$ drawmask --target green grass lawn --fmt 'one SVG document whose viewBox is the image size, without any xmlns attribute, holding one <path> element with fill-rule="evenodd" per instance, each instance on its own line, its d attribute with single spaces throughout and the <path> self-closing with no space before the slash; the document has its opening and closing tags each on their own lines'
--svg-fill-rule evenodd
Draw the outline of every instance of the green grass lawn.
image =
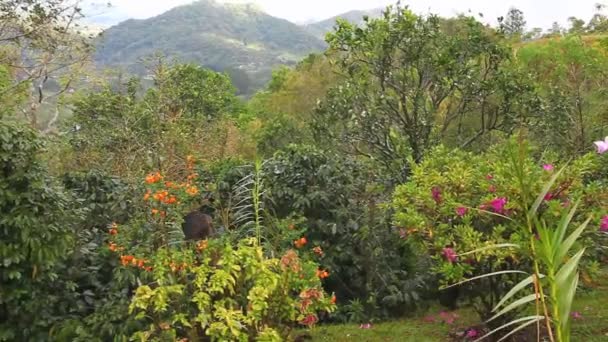
<svg viewBox="0 0 608 342">
<path fill-rule="evenodd" d="M 441 322 L 429 322 L 428 317 L 437 317 L 441 309 L 437 306 L 419 314 L 416 317 L 388 322 L 373 324 L 371 329 L 360 329 L 358 325 L 351 324 L 339 325 L 322 325 L 315 328 L 312 332 L 313 341 L 408 341 L 423 342 L 448 341 L 450 332 L 461 331 L 470 326 L 476 324 L 478 319 L 475 313 L 470 309 L 462 309 L 455 312 L 459 316 L 452 325 Z M 572 320 L 572 342 L 591 342 L 608 341 L 608 273 L 605 273 L 596 289 L 578 294 L 573 310 L 580 313 L 582 318 Z"/>
</svg>

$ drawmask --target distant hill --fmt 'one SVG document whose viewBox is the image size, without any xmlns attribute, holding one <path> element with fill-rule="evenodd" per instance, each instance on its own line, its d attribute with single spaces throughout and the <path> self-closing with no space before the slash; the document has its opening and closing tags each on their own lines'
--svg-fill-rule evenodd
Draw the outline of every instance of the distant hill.
<svg viewBox="0 0 608 342">
<path fill-rule="evenodd" d="M 272 68 L 280 64 L 291 65 L 310 53 L 323 51 L 326 46 L 323 40 L 311 34 L 304 28 L 288 21 L 268 15 L 253 5 L 220 4 L 212 0 L 202 0 L 191 4 L 177 7 L 158 16 L 143 20 L 130 19 L 106 30 L 98 43 L 95 59 L 98 64 L 106 66 L 118 66 L 140 74 L 144 72 L 138 62 L 143 57 L 149 56 L 159 51 L 170 57 L 176 57 L 183 62 L 192 62 L 221 71 L 225 70 L 237 75 L 240 82 L 250 83 L 236 86 L 240 88 L 257 88 L 269 80 Z"/>
<path fill-rule="evenodd" d="M 352 23 L 359 25 L 363 23 L 363 17 L 367 16 L 371 18 L 376 18 L 382 15 L 383 8 L 376 8 L 378 9 L 364 10 L 355 10 L 344 13 L 324 20 L 309 24 L 304 26 L 308 32 L 317 37 L 323 39 L 327 33 L 332 31 L 338 18 L 344 19 Z"/>
</svg>

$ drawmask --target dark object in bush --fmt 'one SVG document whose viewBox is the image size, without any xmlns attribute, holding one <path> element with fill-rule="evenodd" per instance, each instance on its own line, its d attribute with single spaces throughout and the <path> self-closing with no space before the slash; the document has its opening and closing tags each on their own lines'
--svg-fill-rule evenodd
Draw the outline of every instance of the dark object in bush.
<svg viewBox="0 0 608 342">
<path fill-rule="evenodd" d="M 444 289 L 439 291 L 439 301 L 441 305 L 446 307 L 450 309 L 451 310 L 455 310 L 457 307 L 457 303 L 460 295 L 460 291 L 458 287 L 449 287 L 451 288 Z"/>
<path fill-rule="evenodd" d="M 190 213 L 184 217 L 184 222 L 182 227 L 186 240 L 202 240 L 211 237 L 215 232 L 213 228 L 213 219 L 211 215 L 213 214 L 214 208 L 208 205 L 204 205 L 197 210 Z"/>
</svg>

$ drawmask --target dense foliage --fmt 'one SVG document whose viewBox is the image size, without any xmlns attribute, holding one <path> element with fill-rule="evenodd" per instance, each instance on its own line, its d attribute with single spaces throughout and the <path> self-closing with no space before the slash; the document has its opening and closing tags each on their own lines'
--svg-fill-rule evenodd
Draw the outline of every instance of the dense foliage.
<svg viewBox="0 0 608 342">
<path fill-rule="evenodd" d="M 0 308 L 0 341 L 208 341 L 277 341 L 307 338 L 302 330 L 327 322 L 353 322 L 368 330 L 372 321 L 408 315 L 437 302 L 452 310 L 460 306 L 474 307 L 479 322 L 475 336 L 518 332 L 517 338 L 533 337 L 562 342 L 569 340 L 572 304 L 579 289 L 590 288 L 608 260 L 608 122 L 605 95 L 608 46 L 602 34 L 608 26 L 601 10 L 587 23 L 574 17 L 568 33 L 557 25 L 544 38 L 539 31 L 526 32 L 524 13 L 513 7 L 494 29 L 471 17 L 420 16 L 399 5 L 354 23 L 341 19 L 327 37 L 328 51 L 294 61 L 324 44 L 314 36 L 328 29 L 325 22 L 310 31 L 268 16 L 249 6 L 221 5 L 205 0 L 145 21 L 130 20 L 108 31 L 97 58 L 147 73 L 144 77 L 88 71 L 76 81 L 73 73 L 83 68 L 90 42 L 65 25 L 67 14 L 76 21 L 81 11 L 67 0 L 49 2 L 16 0 L 0 4 Z M 183 59 L 226 71 L 221 73 L 195 64 L 180 64 L 159 56 L 137 64 L 134 56 L 151 51 L 156 43 L 184 53 Z M 267 86 L 246 101 L 240 97 L 270 79 Z M 472 339 L 470 330 L 454 332 L 457 339 Z M 523 304 L 534 304 L 534 316 L 521 317 L 528 309 Z M 41 111 L 49 115 L 43 124 L 37 119 Z M 36 22 L 41 31 L 28 30 Z M 49 69 L 56 62 L 66 68 Z"/>
</svg>

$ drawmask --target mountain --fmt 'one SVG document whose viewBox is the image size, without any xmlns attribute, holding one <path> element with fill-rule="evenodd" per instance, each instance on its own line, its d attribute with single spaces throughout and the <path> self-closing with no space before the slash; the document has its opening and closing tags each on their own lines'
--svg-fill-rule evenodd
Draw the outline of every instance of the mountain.
<svg viewBox="0 0 608 342">
<path fill-rule="evenodd" d="M 335 25 L 338 18 L 344 19 L 354 24 L 359 25 L 363 23 L 363 17 L 367 16 L 371 18 L 376 18 L 381 16 L 384 8 L 376 8 L 378 9 L 364 10 L 355 10 L 344 13 L 324 20 L 309 24 L 304 26 L 307 31 L 313 35 L 322 39 L 323 39 L 328 32 L 332 31 Z"/>
<path fill-rule="evenodd" d="M 245 72 L 252 83 L 251 87 L 256 88 L 265 83 L 270 77 L 273 68 L 281 64 L 292 65 L 310 53 L 323 51 L 326 46 L 323 40 L 310 34 L 306 29 L 283 19 L 270 16 L 251 4 L 220 4 L 212 0 L 202 0 L 191 4 L 176 7 L 158 16 L 143 20 L 130 19 L 108 29 L 104 32 L 97 45 L 95 60 L 99 65 L 124 67 L 131 72 L 144 73 L 139 61 L 142 57 L 150 56 L 159 51 L 170 57 L 177 57 L 180 61 L 197 63 L 215 70 L 235 72 L 242 77 Z"/>
</svg>

